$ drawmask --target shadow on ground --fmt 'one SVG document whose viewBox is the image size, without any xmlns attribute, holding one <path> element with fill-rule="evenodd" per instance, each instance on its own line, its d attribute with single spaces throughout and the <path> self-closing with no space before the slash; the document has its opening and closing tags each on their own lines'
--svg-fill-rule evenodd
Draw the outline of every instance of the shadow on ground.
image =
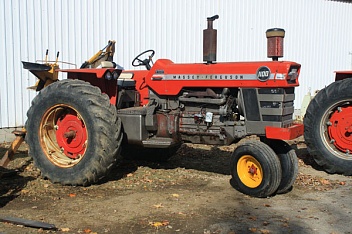
<svg viewBox="0 0 352 234">
<path fill-rule="evenodd" d="M 7 204 L 19 196 L 21 192 L 28 182 L 36 179 L 36 177 L 30 176 L 26 176 L 20 175 L 32 161 L 28 156 L 27 151 L 25 151 L 16 153 L 16 158 L 23 161 L 18 167 L 14 167 L 8 168 L 0 167 L 0 208 L 4 207 Z M 8 149 L 5 148 L 0 148 L 0 156 L 2 157 Z"/>
<path fill-rule="evenodd" d="M 211 147 L 206 147 L 210 149 L 195 148 L 191 147 L 186 144 L 183 144 L 173 157 L 168 160 L 163 162 L 159 161 L 155 161 L 151 160 L 152 156 L 147 154 L 143 155 L 137 159 L 129 160 L 131 159 L 122 159 L 121 163 L 116 167 L 112 171 L 107 178 L 100 182 L 105 183 L 110 180 L 118 180 L 122 178 L 127 174 L 135 172 L 139 167 L 148 167 L 154 169 L 173 169 L 180 168 L 191 169 L 208 172 L 226 175 L 230 175 L 230 160 L 231 152 L 227 151 L 215 146 Z"/>
</svg>

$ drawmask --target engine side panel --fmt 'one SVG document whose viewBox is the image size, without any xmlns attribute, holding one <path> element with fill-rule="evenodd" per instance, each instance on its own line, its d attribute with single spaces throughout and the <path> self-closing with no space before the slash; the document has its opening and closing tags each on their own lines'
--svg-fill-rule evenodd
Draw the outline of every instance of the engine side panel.
<svg viewBox="0 0 352 234">
<path fill-rule="evenodd" d="M 239 62 L 227 63 L 205 64 L 176 64 L 169 60 L 163 59 L 158 59 L 146 77 L 145 81 L 148 87 L 156 93 L 160 95 L 177 95 L 185 87 L 198 87 L 221 88 L 225 87 L 229 88 L 242 87 L 294 87 L 299 85 L 298 81 L 298 77 L 300 69 L 300 65 L 293 62 L 274 61 L 262 62 Z"/>
</svg>

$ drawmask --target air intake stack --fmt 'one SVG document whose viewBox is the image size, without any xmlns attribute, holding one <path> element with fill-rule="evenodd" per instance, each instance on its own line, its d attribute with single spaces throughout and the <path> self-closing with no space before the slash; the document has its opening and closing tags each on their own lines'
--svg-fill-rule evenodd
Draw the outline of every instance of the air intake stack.
<svg viewBox="0 0 352 234">
<path fill-rule="evenodd" d="M 273 61 L 278 61 L 278 57 L 279 58 L 283 57 L 283 42 L 285 34 L 285 30 L 280 28 L 271 28 L 273 29 L 269 29 L 266 31 L 267 43 L 267 56 L 268 58 L 272 58 Z"/>
<path fill-rule="evenodd" d="M 203 29 L 203 61 L 207 62 L 207 64 L 210 64 L 216 61 L 217 45 L 217 30 L 213 28 L 213 21 L 219 18 L 218 14 L 207 18 L 207 29 Z"/>
</svg>

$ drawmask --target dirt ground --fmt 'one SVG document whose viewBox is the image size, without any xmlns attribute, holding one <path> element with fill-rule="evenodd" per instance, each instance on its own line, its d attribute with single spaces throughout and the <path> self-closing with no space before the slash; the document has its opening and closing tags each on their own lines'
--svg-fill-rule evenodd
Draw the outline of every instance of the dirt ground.
<svg viewBox="0 0 352 234">
<path fill-rule="evenodd" d="M 87 187 L 62 186 L 41 178 L 40 173 L 34 166 L 27 154 L 27 146 L 23 144 L 8 168 L 18 170 L 14 172 L 6 173 L 0 180 L 0 217 L 15 217 L 54 224 L 58 229 L 57 231 L 33 228 L 0 221 L 0 233 L 166 233 L 200 233 L 204 234 L 273 233 L 328 233 L 333 234 L 352 233 L 350 222 L 352 218 L 352 178 L 340 175 L 330 175 L 321 170 L 308 155 L 305 144 L 301 140 L 291 142 L 299 158 L 299 175 L 291 192 L 267 198 L 253 198 L 237 192 L 230 186 L 229 161 L 231 153 L 236 146 L 218 147 L 186 144 L 178 152 L 176 156 L 163 163 L 124 160 L 110 175 L 99 184 Z M 2 156 L 8 144 L 0 144 Z"/>
</svg>

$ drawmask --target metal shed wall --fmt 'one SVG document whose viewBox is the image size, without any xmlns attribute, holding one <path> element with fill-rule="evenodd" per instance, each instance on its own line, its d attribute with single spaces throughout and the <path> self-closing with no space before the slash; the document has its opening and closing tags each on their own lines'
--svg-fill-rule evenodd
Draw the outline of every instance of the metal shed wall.
<svg viewBox="0 0 352 234">
<path fill-rule="evenodd" d="M 142 51 L 151 48 L 156 50 L 156 58 L 169 58 L 175 62 L 202 62 L 202 31 L 206 26 L 206 17 L 217 14 L 221 17 L 213 24 L 218 31 L 218 61 L 267 60 L 265 31 L 269 28 L 278 27 L 284 28 L 286 32 L 285 42 L 284 59 L 298 62 L 302 64 L 300 81 L 301 85 L 296 92 L 296 108 L 300 108 L 301 101 L 309 89 L 314 90 L 319 89 L 332 82 L 334 78 L 333 70 L 351 69 L 352 33 L 350 26 L 352 19 L 352 4 L 322 0 L 210 0 L 58 0 L 0 0 L 0 112 L 0 128 L 22 126 L 26 119 L 26 113 L 36 92 L 25 89 L 35 83 L 35 77 L 22 68 L 21 61 L 33 61 L 44 58 L 45 50 L 49 49 L 50 58 L 54 59 L 56 51 L 60 51 L 60 60 L 76 63 L 78 66 L 107 43 L 109 39 L 117 40 L 115 57 L 115 61 L 126 69 L 130 69 L 133 57 Z"/>
</svg>

